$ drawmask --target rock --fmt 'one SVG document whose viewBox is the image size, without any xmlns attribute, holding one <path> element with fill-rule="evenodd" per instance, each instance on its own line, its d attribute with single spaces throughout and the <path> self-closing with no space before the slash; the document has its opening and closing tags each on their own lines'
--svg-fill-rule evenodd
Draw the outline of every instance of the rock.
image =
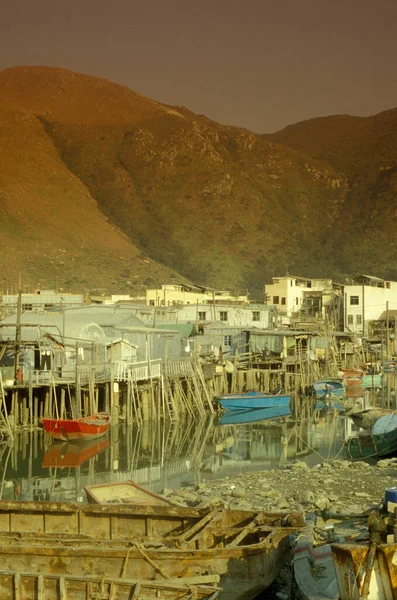
<svg viewBox="0 0 397 600">
<path fill-rule="evenodd" d="M 313 492 L 309 490 L 306 490 L 302 493 L 298 494 L 296 499 L 302 503 L 305 504 L 310 503 L 314 503 L 315 497 Z"/>
<path fill-rule="evenodd" d="M 370 496 L 370 495 L 364 492 L 357 491 L 355 493 L 354 491 L 354 495 L 357 497 L 362 498 L 369 498 Z"/>
<path fill-rule="evenodd" d="M 338 459 L 333 461 L 332 460 L 331 466 L 335 468 L 342 468 L 340 469 L 348 468 L 351 466 L 351 462 L 347 460 L 342 460 Z"/>
<path fill-rule="evenodd" d="M 310 469 L 310 468 L 307 464 L 307 463 L 301 461 L 297 461 L 292 467 L 294 471 L 309 471 Z"/>
<path fill-rule="evenodd" d="M 328 498 L 329 497 L 321 496 L 320 496 L 315 498 L 314 503 L 320 510 L 324 510 L 330 507 L 330 502 Z"/>
<path fill-rule="evenodd" d="M 240 488 L 234 488 L 231 493 L 232 497 L 237 498 L 245 498 L 246 496 L 246 492 L 244 489 Z"/>
</svg>

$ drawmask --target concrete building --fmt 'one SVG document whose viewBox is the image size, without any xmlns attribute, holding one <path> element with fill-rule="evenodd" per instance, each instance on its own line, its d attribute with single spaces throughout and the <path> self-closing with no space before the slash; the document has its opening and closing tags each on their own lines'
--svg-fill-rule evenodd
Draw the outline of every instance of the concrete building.
<svg viewBox="0 0 397 600">
<path fill-rule="evenodd" d="M 333 312 L 339 303 L 334 301 L 343 298 L 343 285 L 339 284 L 333 283 L 331 279 L 310 279 L 288 275 L 281 277 L 273 277 L 273 284 L 265 284 L 265 297 L 267 305 L 273 305 L 277 310 L 281 318 L 281 323 L 290 323 L 292 319 L 303 321 L 313 319 L 323 319 L 327 313 Z M 339 321 L 338 316 L 333 321 Z"/>
<path fill-rule="evenodd" d="M 58 292 L 54 290 L 38 290 L 33 293 L 21 293 L 21 313 L 41 313 L 49 311 L 61 311 L 74 306 L 81 306 L 84 302 L 84 294 L 74 294 L 63 292 Z M 18 294 L 7 294 L 2 296 L 1 301 L 1 309 L 4 317 L 17 312 Z"/>
<path fill-rule="evenodd" d="M 194 286 L 183 284 L 174 285 L 174 284 L 161 285 L 161 289 L 150 289 L 146 290 L 146 303 L 151 306 L 164 306 L 197 304 L 226 302 L 249 303 L 248 296 L 233 295 L 228 291 L 224 291 L 214 290 L 200 286 Z"/>
<path fill-rule="evenodd" d="M 382 314 L 387 310 L 397 310 L 397 282 L 387 281 L 376 277 L 365 275 L 361 275 L 354 279 L 351 285 L 344 285 L 344 311 L 345 329 L 358 334 L 367 335 L 369 322 L 380 319 Z"/>
</svg>

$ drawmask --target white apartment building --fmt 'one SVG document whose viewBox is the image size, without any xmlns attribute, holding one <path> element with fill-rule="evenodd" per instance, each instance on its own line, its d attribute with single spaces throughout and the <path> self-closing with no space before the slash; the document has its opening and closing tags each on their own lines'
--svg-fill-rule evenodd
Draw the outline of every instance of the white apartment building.
<svg viewBox="0 0 397 600">
<path fill-rule="evenodd" d="M 386 310 L 397 310 L 397 282 L 388 281 L 375 277 L 365 275 L 361 275 L 355 279 L 352 285 L 345 285 L 344 290 L 344 295 L 345 329 L 354 332 L 361 334 L 366 335 L 368 330 L 368 322 L 379 319 Z"/>
<path fill-rule="evenodd" d="M 227 291 L 212 290 L 204 287 L 181 284 L 176 285 L 171 284 L 167 285 L 162 285 L 160 289 L 150 289 L 146 290 L 146 304 L 152 306 L 164 306 L 196 304 L 209 303 L 229 302 L 248 303 L 248 296 L 240 296 L 234 295 Z"/>
</svg>

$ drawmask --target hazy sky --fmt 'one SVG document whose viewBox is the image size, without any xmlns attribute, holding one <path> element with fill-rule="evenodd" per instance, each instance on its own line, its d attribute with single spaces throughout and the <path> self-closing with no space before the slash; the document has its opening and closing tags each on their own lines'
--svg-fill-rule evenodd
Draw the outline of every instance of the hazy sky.
<svg viewBox="0 0 397 600">
<path fill-rule="evenodd" d="M 298 121 L 318 116 L 342 113 L 366 116 L 397 106 L 397 0 L 68 0 L 0 0 L 0 69 L 18 65 L 51 65 L 108 78 L 153 99 L 169 104 L 184 105 L 221 123 L 242 126 L 257 132 L 271 132 Z"/>
</svg>

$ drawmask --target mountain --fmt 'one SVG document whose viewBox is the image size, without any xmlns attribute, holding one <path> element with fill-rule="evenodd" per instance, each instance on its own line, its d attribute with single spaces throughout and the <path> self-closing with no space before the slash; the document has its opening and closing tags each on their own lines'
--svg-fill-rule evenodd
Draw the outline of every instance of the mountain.
<svg viewBox="0 0 397 600">
<path fill-rule="evenodd" d="M 137 294 L 147 286 L 186 281 L 244 293 L 247 288 L 253 297 L 263 298 L 263 284 L 286 270 L 301 276 L 345 277 L 359 271 L 386 277 L 397 277 L 397 271 L 392 260 L 394 247 L 396 110 L 366 119 L 338 116 L 298 123 L 272 135 L 259 135 L 240 128 L 223 126 L 183 107 L 163 105 L 107 80 L 49 67 L 17 67 L 0 71 L 0 239 L 2 244 L 0 284 L 4 287 L 21 275 L 25 283 L 41 282 L 41 287 L 58 285 L 64 288 Z"/>
</svg>

